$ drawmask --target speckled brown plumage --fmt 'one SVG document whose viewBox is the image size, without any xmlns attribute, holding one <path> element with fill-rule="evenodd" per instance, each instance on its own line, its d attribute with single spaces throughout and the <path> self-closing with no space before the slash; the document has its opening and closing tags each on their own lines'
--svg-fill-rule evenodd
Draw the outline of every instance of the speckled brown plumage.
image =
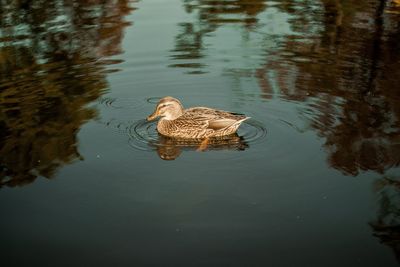
<svg viewBox="0 0 400 267">
<path fill-rule="evenodd" d="M 160 134 L 171 137 L 184 138 L 192 138 L 199 139 L 229 135 L 236 132 L 241 123 L 245 120 L 249 118 L 243 115 L 214 109 L 205 107 L 195 107 L 187 109 L 183 109 L 182 105 L 177 99 L 170 97 L 164 97 L 158 104 L 156 110 L 152 115 L 147 118 L 150 120 L 158 116 L 163 116 L 157 124 L 157 129 Z"/>
</svg>

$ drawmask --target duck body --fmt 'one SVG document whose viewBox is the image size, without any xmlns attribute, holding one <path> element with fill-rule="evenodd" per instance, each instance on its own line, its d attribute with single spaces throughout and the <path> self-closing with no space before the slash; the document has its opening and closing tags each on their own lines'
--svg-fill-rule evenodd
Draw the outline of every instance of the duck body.
<svg viewBox="0 0 400 267">
<path fill-rule="evenodd" d="M 187 139 L 203 139 L 213 137 L 219 137 L 229 135 L 235 133 L 243 121 L 250 119 L 244 115 L 220 110 L 204 107 L 195 107 L 184 109 L 181 103 L 177 99 L 170 97 L 164 97 L 158 102 L 155 112 L 146 119 L 152 120 L 158 117 L 161 117 L 157 124 L 157 131 L 164 136 Z"/>
<path fill-rule="evenodd" d="M 194 107 L 185 110 L 181 116 L 173 120 L 161 119 L 160 120 L 157 125 L 157 129 L 160 134 L 171 137 L 200 139 L 212 137 L 218 137 L 232 134 L 236 132 L 242 122 L 249 118 L 243 115 L 239 115 L 224 111 L 203 107 Z"/>
</svg>

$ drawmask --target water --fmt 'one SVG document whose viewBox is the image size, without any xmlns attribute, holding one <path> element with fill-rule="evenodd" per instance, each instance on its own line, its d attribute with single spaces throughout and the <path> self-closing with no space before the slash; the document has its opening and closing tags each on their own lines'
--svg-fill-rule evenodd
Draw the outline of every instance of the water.
<svg viewBox="0 0 400 267">
<path fill-rule="evenodd" d="M 150 0 L 146 1 L 34 1 L 4 1 L 0 3 L 0 205 L 1 261 L 3 266 L 267 266 L 397 266 L 400 258 L 399 226 L 400 98 L 398 78 L 400 74 L 400 8 L 392 1 L 263 1 Z M 154 124 L 144 120 L 153 110 L 158 99 L 167 95 L 179 98 L 185 107 L 208 106 L 246 114 L 253 118 L 242 125 L 236 135 L 211 143 L 205 152 L 197 152 L 198 143 L 182 142 L 158 136 Z"/>
</svg>

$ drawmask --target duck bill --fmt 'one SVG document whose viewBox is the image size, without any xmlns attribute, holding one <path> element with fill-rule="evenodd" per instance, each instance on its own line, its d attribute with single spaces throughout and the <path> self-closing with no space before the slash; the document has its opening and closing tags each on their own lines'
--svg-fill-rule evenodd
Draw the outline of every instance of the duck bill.
<svg viewBox="0 0 400 267">
<path fill-rule="evenodd" d="M 158 112 L 156 111 L 147 117 L 147 121 L 151 121 L 157 118 L 158 116 Z"/>
</svg>

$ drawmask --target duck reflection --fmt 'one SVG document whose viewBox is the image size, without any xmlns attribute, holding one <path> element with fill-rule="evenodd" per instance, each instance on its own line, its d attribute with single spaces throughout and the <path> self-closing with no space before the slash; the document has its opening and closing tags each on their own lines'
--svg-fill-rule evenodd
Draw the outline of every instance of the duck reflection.
<svg viewBox="0 0 400 267">
<path fill-rule="evenodd" d="M 400 178 L 392 177 L 385 177 L 376 181 L 375 186 L 379 200 L 378 199 L 379 209 L 377 217 L 374 221 L 370 223 L 374 235 L 379 239 L 381 243 L 391 247 L 399 263 L 400 261 Z"/>
<path fill-rule="evenodd" d="M 107 87 L 106 76 L 107 71 L 105 57 L 119 54 L 124 27 L 128 25 L 123 18 L 132 11 L 128 1 L 105 1 L 46 1 L 39 4 L 35 1 L 7 1 L 1 3 L 0 18 L 0 186 L 15 186 L 30 183 L 40 176 L 51 178 L 61 166 L 82 158 L 77 149 L 77 135 L 81 126 L 96 116 L 96 110 L 87 105 L 99 98 Z"/>
<path fill-rule="evenodd" d="M 209 138 L 207 146 L 205 149 L 200 149 L 201 144 L 203 140 L 191 139 L 186 139 L 172 138 L 168 137 L 158 134 L 158 140 L 149 144 L 151 146 L 155 148 L 159 157 L 164 160 L 174 160 L 180 156 L 183 151 L 190 151 L 199 150 L 203 151 L 208 150 L 208 151 L 215 150 L 244 150 L 250 146 L 247 143 L 244 138 L 235 133 L 227 136 Z"/>
</svg>

